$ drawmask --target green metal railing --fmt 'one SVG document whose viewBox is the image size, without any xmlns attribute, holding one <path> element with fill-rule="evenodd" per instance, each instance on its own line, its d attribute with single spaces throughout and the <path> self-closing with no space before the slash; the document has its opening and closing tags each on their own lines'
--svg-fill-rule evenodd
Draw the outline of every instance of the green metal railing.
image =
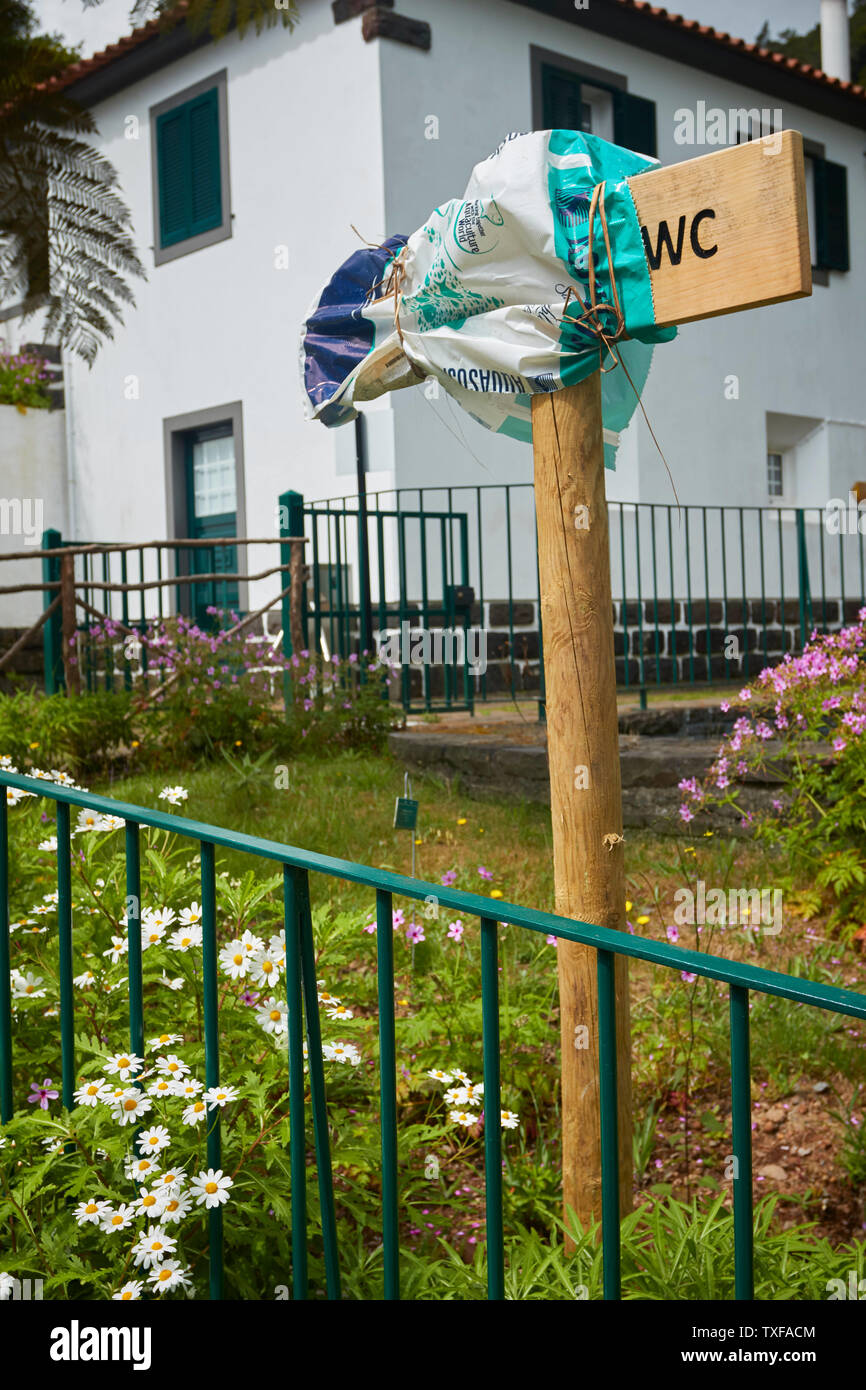
<svg viewBox="0 0 866 1390">
<path fill-rule="evenodd" d="M 637 689 L 750 679 L 765 666 L 803 648 L 814 628 L 826 632 L 854 619 L 856 608 L 866 602 L 866 539 L 857 528 L 830 533 L 821 507 L 686 505 L 613 501 L 608 502 L 617 681 L 622 689 Z M 473 620 L 496 632 L 507 653 L 504 678 L 489 671 L 477 677 L 476 700 L 544 693 L 533 484 L 517 483 L 393 489 L 366 494 L 368 516 L 449 518 L 460 534 L 460 583 L 471 586 L 477 608 Z M 420 551 L 395 567 L 382 554 L 386 538 L 367 521 L 373 606 L 418 614 L 426 595 L 455 562 L 457 530 L 442 561 Z M 322 514 L 341 518 L 340 543 L 319 541 L 311 556 L 319 584 L 326 585 L 333 566 L 342 565 L 329 618 L 337 634 L 357 625 L 358 601 L 349 594 L 347 538 L 361 531 L 357 496 L 345 496 L 308 504 L 302 509 L 308 520 Z M 519 665 L 529 668 L 529 682 L 521 677 Z"/>
<path fill-rule="evenodd" d="M 117 816 L 125 821 L 128 912 L 129 1035 L 132 1052 L 143 1056 L 144 1018 L 140 932 L 141 875 L 139 838 L 142 825 L 198 841 L 201 857 L 205 1068 L 208 1087 L 218 1084 L 220 1051 L 217 973 L 215 853 L 217 846 L 282 864 L 286 947 L 293 1296 L 308 1297 L 303 1032 L 306 1024 L 313 1136 L 321 1210 L 327 1298 L 340 1299 L 340 1270 L 317 991 L 309 883 L 311 872 L 365 886 L 375 892 L 379 1031 L 379 1090 L 382 1166 L 383 1245 L 386 1300 L 400 1298 L 399 1197 L 392 895 L 423 901 L 433 896 L 442 907 L 480 919 L 483 1074 L 486 1118 L 484 1144 L 488 1298 L 504 1299 L 504 1244 L 501 1127 L 492 1120 L 501 1113 L 498 971 L 498 929 L 500 922 L 590 946 L 597 951 L 601 1125 L 603 1298 L 620 1298 L 620 1223 L 618 1177 L 615 957 L 621 955 L 715 980 L 729 986 L 734 1183 L 735 1298 L 748 1301 L 754 1296 L 749 1013 L 749 992 L 775 996 L 854 1018 L 866 1019 L 865 995 L 504 902 L 497 903 L 495 919 L 487 898 L 35 779 L 0 771 L 0 783 L 56 802 L 62 1104 L 73 1108 L 75 1075 L 70 848 L 70 805 Z M 5 1123 L 13 1114 L 11 991 L 10 987 L 8 810 L 5 795 L 0 798 L 0 1118 Z M 211 1299 L 223 1294 L 223 1213 L 217 1208 L 209 1217 L 209 1282 Z M 220 1112 L 208 1138 L 208 1165 L 220 1167 Z"/>
</svg>

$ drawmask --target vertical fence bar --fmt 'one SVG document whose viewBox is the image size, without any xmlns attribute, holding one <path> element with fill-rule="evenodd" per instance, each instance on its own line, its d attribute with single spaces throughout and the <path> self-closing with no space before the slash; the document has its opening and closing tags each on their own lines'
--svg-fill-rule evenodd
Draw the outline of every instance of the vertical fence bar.
<svg viewBox="0 0 866 1390">
<path fill-rule="evenodd" d="M 140 849 L 139 825 L 128 820 L 125 825 L 126 889 L 126 906 L 128 953 L 129 1043 L 132 1055 L 144 1057 L 141 915 Z"/>
<path fill-rule="evenodd" d="M 8 809 L 5 786 L 0 783 L 0 1123 L 6 1123 L 12 1116 L 12 1049 L 9 914 L 8 831 Z"/>
<path fill-rule="evenodd" d="M 488 1272 L 487 1277 L 488 1299 L 498 1301 L 504 1300 L 504 1253 L 502 1179 L 501 1102 L 499 1003 L 497 921 L 487 918 L 481 918 L 481 965 L 484 1103 L 485 1189 Z"/>
<path fill-rule="evenodd" d="M 57 802 L 57 860 L 60 1018 L 62 1069 L 62 1104 L 67 1111 L 73 1109 L 75 1082 L 72 941 L 71 865 L 70 809 L 68 803 Z"/>
<path fill-rule="evenodd" d="M 212 842 L 200 841 L 203 944 L 202 968 L 206 1085 L 208 1089 L 219 1085 L 219 1032 L 216 921 L 215 846 Z M 221 1300 L 223 1295 L 223 1230 L 222 1207 L 218 1206 L 209 1211 L 209 1290 L 211 1300 Z M 212 1115 L 208 1114 L 207 1151 L 208 1168 L 215 1169 L 221 1168 L 220 1109 L 215 1106 Z"/>
<path fill-rule="evenodd" d="M 322 1224 L 327 1293 L 329 1300 L 338 1301 L 341 1296 L 332 1170 L 327 1115 L 314 948 L 308 878 L 305 872 L 299 870 L 296 880 L 301 909 L 301 969 L 307 1028 L 308 1058 L 316 1161 Z"/>
<path fill-rule="evenodd" d="M 291 1192 L 292 1232 L 292 1268 L 293 1296 L 296 1301 L 305 1301 L 308 1295 L 306 1181 L 305 1090 L 303 1048 L 303 1019 L 300 942 L 300 909 L 294 872 L 285 864 L 283 870 L 285 940 L 286 944 L 286 993 L 288 1013 L 289 1093 Z"/>
<path fill-rule="evenodd" d="M 615 953 L 599 949 L 597 953 L 600 1106 L 601 1132 L 603 1295 L 605 1300 L 615 1301 L 621 1298 L 621 1251 L 619 1197 L 616 1028 L 615 984 Z"/>
<path fill-rule="evenodd" d="M 382 1160 L 382 1202 L 384 1281 L 384 1296 L 386 1300 L 399 1300 L 399 1281 L 398 1161 L 397 1146 L 396 1067 L 392 894 L 383 890 L 376 890 L 380 1087 L 380 1117 Z"/>
<path fill-rule="evenodd" d="M 751 1301 L 754 1297 L 753 1257 L 752 1167 L 749 1013 L 749 991 L 742 986 L 730 985 L 731 1076 L 732 1096 L 732 1139 L 734 1170 L 733 1189 L 735 1256 L 735 1296 L 736 1300 Z"/>
</svg>

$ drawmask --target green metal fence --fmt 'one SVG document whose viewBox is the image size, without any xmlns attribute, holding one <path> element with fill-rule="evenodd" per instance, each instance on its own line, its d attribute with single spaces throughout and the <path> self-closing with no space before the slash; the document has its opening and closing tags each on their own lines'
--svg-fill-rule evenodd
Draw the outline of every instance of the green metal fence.
<svg viewBox="0 0 866 1390">
<path fill-rule="evenodd" d="M 866 543 L 858 525 L 829 526 L 824 507 L 678 505 L 613 501 L 608 501 L 616 668 L 619 687 L 628 690 L 751 679 L 764 666 L 802 649 L 814 628 L 826 632 L 853 620 L 866 599 Z M 473 691 L 477 700 L 544 694 L 533 484 L 519 483 L 394 489 L 366 494 L 366 532 L 373 607 L 408 613 L 419 623 L 427 595 L 440 585 L 454 558 L 425 554 L 420 545 L 397 565 L 387 558 L 388 534 L 370 520 L 377 515 L 449 518 L 451 552 L 460 536 L 461 583 L 472 591 L 471 622 L 484 625 L 492 651 Z M 345 496 L 305 505 L 308 532 L 321 512 L 339 519 L 342 575 L 329 618 L 341 632 L 357 626 L 360 596 L 349 571 L 364 531 L 357 497 Z M 336 541 L 320 539 L 312 553 L 314 576 L 336 562 Z"/>
<path fill-rule="evenodd" d="M 117 816 L 125 820 L 127 896 L 139 911 L 128 915 L 129 1033 L 131 1051 L 143 1056 L 144 1020 L 140 926 L 141 877 L 140 830 L 144 825 L 198 841 L 201 858 L 205 1069 L 208 1088 L 219 1083 L 220 1055 L 217 971 L 215 852 L 218 846 L 282 864 L 286 953 L 293 1291 L 296 1300 L 308 1297 L 305 1174 L 306 1133 L 303 1038 L 306 1025 L 313 1134 L 321 1208 L 327 1297 L 340 1299 L 340 1268 L 319 1018 L 309 884 L 310 873 L 363 885 L 376 894 L 380 1073 L 379 1077 L 385 1299 L 400 1298 L 399 1194 L 392 898 L 394 894 L 421 901 L 434 896 L 441 906 L 481 920 L 483 1071 L 486 1122 L 484 1146 L 488 1298 L 504 1299 L 504 1249 L 501 1130 L 489 1117 L 501 1114 L 499 1061 L 498 928 L 501 922 L 593 947 L 598 954 L 600 1107 L 601 1111 L 603 1293 L 608 1301 L 620 1298 L 620 1223 L 618 1181 L 615 960 L 618 954 L 712 979 L 729 986 L 734 1177 L 735 1298 L 746 1301 L 754 1297 L 749 1012 L 749 992 L 776 996 L 854 1018 L 866 1019 L 866 995 L 503 902 L 492 917 L 490 899 L 35 779 L 0 771 L 0 786 L 17 788 L 56 802 L 62 1103 L 72 1109 L 75 1079 L 70 836 L 70 805 Z M 0 798 L 0 1118 L 6 1123 L 13 1111 L 11 990 L 10 986 L 8 813 L 5 795 Z M 223 1294 L 223 1213 L 218 1208 L 209 1214 L 209 1296 L 218 1300 Z M 220 1167 L 220 1129 L 217 1121 L 207 1138 L 208 1165 Z"/>
</svg>

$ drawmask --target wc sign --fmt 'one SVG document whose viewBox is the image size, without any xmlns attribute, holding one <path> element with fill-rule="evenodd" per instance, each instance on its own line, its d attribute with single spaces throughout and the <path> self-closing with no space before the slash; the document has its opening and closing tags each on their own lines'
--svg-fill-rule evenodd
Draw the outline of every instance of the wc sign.
<svg viewBox="0 0 866 1390">
<path fill-rule="evenodd" d="M 801 134 L 788 130 L 748 143 L 631 177 L 628 182 L 636 208 L 651 285 L 656 325 L 677 324 L 811 294 L 811 263 Z"/>
</svg>

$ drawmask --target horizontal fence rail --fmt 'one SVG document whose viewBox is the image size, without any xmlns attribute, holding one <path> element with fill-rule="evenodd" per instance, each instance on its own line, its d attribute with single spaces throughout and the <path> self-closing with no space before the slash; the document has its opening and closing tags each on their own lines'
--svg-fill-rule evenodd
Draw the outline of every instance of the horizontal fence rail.
<svg viewBox="0 0 866 1390">
<path fill-rule="evenodd" d="M 866 995 L 499 901 L 495 920 L 488 898 L 82 791 L 0 770 L 0 783 L 56 802 L 62 1103 L 72 1109 L 75 1071 L 69 807 L 74 806 L 121 818 L 126 824 L 127 891 L 140 903 L 139 831 L 144 825 L 198 842 L 201 858 L 206 1085 L 218 1085 L 220 1045 L 216 982 L 215 850 L 217 846 L 282 864 L 286 938 L 293 1293 L 298 1300 L 307 1296 L 303 1058 L 303 1017 L 306 1025 L 313 1134 L 321 1208 L 327 1297 L 340 1299 L 340 1271 L 317 994 L 309 876 L 318 874 L 365 886 L 375 894 L 380 1045 L 379 1077 L 385 1298 L 399 1299 L 399 1176 L 397 1158 L 396 1066 L 392 900 L 394 894 L 423 902 L 433 895 L 441 906 L 479 919 L 481 926 L 483 1073 L 486 1116 L 501 1114 L 499 1065 L 498 926 L 502 923 L 594 947 L 598 954 L 600 1079 L 602 1126 L 602 1242 L 604 1298 L 620 1298 L 620 1242 L 617 1149 L 616 1009 L 613 966 L 618 954 L 712 979 L 730 987 L 735 1263 L 735 1297 L 753 1298 L 749 992 L 763 993 L 855 1018 L 866 1019 Z M 10 991 L 8 807 L 5 795 L 0 798 L 0 1118 L 6 1123 L 13 1111 L 11 995 Z M 488 1298 L 504 1299 L 504 1247 L 500 1126 L 485 1123 L 485 1173 Z M 140 917 L 128 919 L 130 1047 L 140 1051 L 143 1035 Z M 209 1246 L 210 1296 L 222 1298 L 222 1211 L 210 1213 Z M 208 1137 L 208 1165 L 220 1166 L 219 1122 Z"/>
</svg>

